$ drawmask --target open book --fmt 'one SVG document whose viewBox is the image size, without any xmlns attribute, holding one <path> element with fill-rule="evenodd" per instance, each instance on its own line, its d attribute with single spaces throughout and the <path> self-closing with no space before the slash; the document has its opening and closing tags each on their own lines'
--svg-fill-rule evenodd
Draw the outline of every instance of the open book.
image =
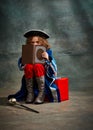
<svg viewBox="0 0 93 130">
<path fill-rule="evenodd" d="M 36 45 L 35 46 L 31 44 L 30 45 L 28 44 L 26 45 L 22 45 L 22 62 L 23 64 L 32 63 L 30 64 L 38 63 L 42 63 L 42 65 L 45 61 L 46 60 L 42 57 L 42 53 L 47 50 L 46 49 L 44 46 Z"/>
</svg>

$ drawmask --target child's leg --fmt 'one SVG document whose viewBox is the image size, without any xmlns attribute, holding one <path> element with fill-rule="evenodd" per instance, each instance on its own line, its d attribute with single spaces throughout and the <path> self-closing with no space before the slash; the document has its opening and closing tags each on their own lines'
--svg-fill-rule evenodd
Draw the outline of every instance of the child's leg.
<svg viewBox="0 0 93 130">
<path fill-rule="evenodd" d="M 27 64 L 24 69 L 25 76 L 26 82 L 27 94 L 26 103 L 32 103 L 34 99 L 34 95 L 33 86 L 33 65 L 31 64 Z"/>
<path fill-rule="evenodd" d="M 34 70 L 36 78 L 36 79 L 38 86 L 39 93 L 35 101 L 36 104 L 40 104 L 44 102 L 45 92 L 45 70 L 44 65 L 40 64 L 35 64 L 34 66 Z"/>
</svg>

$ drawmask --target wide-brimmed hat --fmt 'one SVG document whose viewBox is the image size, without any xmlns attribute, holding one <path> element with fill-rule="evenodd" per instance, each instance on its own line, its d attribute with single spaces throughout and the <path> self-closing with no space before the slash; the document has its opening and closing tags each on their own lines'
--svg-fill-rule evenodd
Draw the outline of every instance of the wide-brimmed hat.
<svg viewBox="0 0 93 130">
<path fill-rule="evenodd" d="M 35 36 L 39 36 L 43 38 L 48 39 L 49 37 L 49 35 L 45 32 L 41 30 L 33 30 L 26 32 L 24 35 L 24 37 L 29 38 L 27 37 Z"/>
</svg>

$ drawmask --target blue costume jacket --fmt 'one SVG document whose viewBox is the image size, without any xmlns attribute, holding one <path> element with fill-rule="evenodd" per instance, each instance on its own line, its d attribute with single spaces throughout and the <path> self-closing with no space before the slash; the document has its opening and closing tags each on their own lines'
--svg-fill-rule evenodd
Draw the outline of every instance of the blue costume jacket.
<svg viewBox="0 0 93 130">
<path fill-rule="evenodd" d="M 50 102 L 59 102 L 60 99 L 58 89 L 55 83 L 54 82 L 57 77 L 57 67 L 54 57 L 53 59 L 52 50 L 50 49 L 48 49 L 47 52 L 49 56 L 49 62 L 47 59 L 45 62 L 45 68 L 46 72 L 45 79 L 45 94 Z M 20 90 L 15 94 L 13 95 L 9 95 L 8 98 L 9 99 L 14 97 L 14 99 L 15 97 L 17 101 L 24 100 L 25 97 L 26 99 L 27 92 L 25 78 L 23 75 L 22 80 L 22 82 Z M 18 62 L 18 66 L 20 70 L 23 70 L 22 67 L 23 66 L 21 60 L 22 62 L 22 58 L 19 58 Z M 35 95 L 39 94 L 38 93 L 38 91 L 37 87 L 34 88 Z M 37 85 L 35 84 L 36 87 Z"/>
</svg>

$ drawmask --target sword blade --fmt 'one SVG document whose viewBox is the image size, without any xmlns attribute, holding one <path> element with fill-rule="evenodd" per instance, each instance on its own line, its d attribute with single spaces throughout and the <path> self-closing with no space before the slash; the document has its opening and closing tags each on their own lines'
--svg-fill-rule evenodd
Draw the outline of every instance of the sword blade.
<svg viewBox="0 0 93 130">
<path fill-rule="evenodd" d="M 27 109 L 28 110 L 33 111 L 31 112 L 39 113 L 39 111 L 33 109 L 26 106 L 22 104 L 19 105 Z"/>
</svg>

